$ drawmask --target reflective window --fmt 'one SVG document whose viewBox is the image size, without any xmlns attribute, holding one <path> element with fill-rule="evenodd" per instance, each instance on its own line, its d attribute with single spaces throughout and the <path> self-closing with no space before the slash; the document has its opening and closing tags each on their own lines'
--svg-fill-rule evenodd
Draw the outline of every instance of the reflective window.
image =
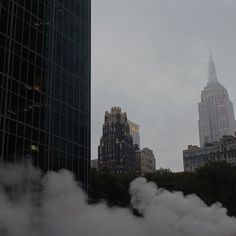
<svg viewBox="0 0 236 236">
<path fill-rule="evenodd" d="M 52 169 L 67 168 L 73 171 L 85 185 L 89 182 L 90 148 L 90 20 L 90 11 L 91 5 L 90 0 L 72 0 L 68 1 L 54 0 L 33 0 L 25 1 L 18 0 L 14 1 L 1 1 L 0 6 L 0 54 L 2 59 L 0 65 L 0 157 L 9 160 L 15 160 L 27 157 L 32 157 L 33 162 L 44 170 Z"/>
</svg>

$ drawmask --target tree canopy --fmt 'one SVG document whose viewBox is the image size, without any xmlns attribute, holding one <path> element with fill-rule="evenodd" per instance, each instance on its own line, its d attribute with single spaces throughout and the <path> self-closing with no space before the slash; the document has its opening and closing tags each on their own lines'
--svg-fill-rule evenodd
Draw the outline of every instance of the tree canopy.
<svg viewBox="0 0 236 236">
<path fill-rule="evenodd" d="M 152 181 L 156 183 L 158 187 L 166 189 L 170 191 L 182 191 L 184 195 L 195 194 L 201 198 L 207 205 L 211 205 L 217 202 L 219 202 L 227 209 L 230 216 L 236 216 L 236 167 L 224 162 L 209 162 L 208 164 L 198 169 L 194 173 L 184 172 L 174 173 L 167 169 L 160 169 L 153 173 L 144 176 L 148 181 Z M 130 200 L 129 191 L 129 183 L 137 177 L 136 175 L 130 174 L 113 175 L 107 171 L 101 173 L 92 168 L 91 175 L 91 202 L 94 203 L 104 200 L 110 206 L 129 207 Z"/>
</svg>

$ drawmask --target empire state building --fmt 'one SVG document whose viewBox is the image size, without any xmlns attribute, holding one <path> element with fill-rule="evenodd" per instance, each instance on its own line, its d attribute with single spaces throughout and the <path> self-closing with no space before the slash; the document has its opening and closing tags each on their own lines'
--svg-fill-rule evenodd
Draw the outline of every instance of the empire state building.
<svg viewBox="0 0 236 236">
<path fill-rule="evenodd" d="M 209 70 L 208 81 L 207 85 L 201 93 L 201 101 L 198 105 L 199 115 L 199 120 L 198 122 L 199 130 L 200 146 L 203 147 L 207 143 L 211 143 L 216 141 L 220 141 L 220 138 L 224 135 L 233 135 L 236 130 L 236 120 L 235 122 L 233 103 L 229 100 L 229 96 L 227 91 L 219 82 L 217 78 L 215 66 L 214 62 L 210 54 L 209 65 Z"/>
</svg>

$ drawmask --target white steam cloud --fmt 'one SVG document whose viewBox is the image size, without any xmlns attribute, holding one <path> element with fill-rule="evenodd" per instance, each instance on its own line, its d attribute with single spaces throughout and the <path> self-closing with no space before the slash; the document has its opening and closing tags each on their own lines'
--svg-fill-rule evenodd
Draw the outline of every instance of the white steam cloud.
<svg viewBox="0 0 236 236">
<path fill-rule="evenodd" d="M 29 166 L 8 166 L 0 167 L 0 236 L 90 236 L 94 235 L 99 236 L 146 236 L 150 235 L 167 236 L 232 236 L 236 235 L 236 219 L 226 215 L 226 210 L 218 204 L 208 207 L 197 197 L 193 195 L 185 197 L 180 192 L 172 193 L 162 189 L 158 189 L 154 183 L 148 182 L 143 178 L 139 178 L 133 181 L 130 185 L 131 203 L 144 217 L 135 217 L 130 210 L 118 208 L 109 208 L 103 203 L 95 205 L 88 205 L 86 201 L 86 197 L 82 190 L 78 187 L 72 176 L 68 171 L 64 170 L 57 173 L 51 172 L 42 178 L 40 172 Z"/>
</svg>

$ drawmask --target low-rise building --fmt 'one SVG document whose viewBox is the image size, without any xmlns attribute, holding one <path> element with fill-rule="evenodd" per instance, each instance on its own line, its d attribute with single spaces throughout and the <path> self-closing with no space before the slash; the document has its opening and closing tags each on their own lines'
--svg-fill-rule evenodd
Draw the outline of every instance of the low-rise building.
<svg viewBox="0 0 236 236">
<path fill-rule="evenodd" d="M 144 175 L 145 174 L 154 172 L 156 169 L 156 162 L 155 157 L 152 150 L 148 148 L 144 148 L 141 150 L 136 150 L 135 153 L 135 165 L 136 173 L 140 175 Z"/>
<path fill-rule="evenodd" d="M 208 162 L 221 161 L 225 161 L 234 165 L 236 165 L 236 133 L 235 136 L 228 135 L 221 138 L 219 142 L 210 143 L 206 143 L 204 147 L 200 147 L 193 145 L 189 145 L 187 150 L 183 150 L 183 157 L 184 171 L 192 172 L 194 171 Z"/>
</svg>

